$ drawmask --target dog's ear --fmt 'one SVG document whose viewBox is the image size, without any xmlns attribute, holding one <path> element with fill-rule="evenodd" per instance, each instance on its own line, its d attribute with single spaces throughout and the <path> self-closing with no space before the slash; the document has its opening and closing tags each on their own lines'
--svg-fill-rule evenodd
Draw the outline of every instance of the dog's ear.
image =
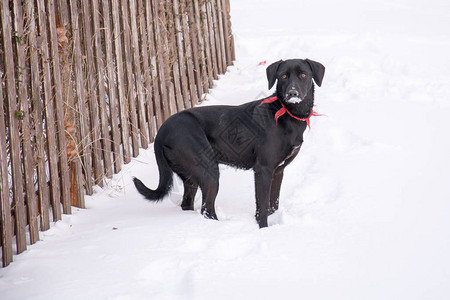
<svg viewBox="0 0 450 300">
<path fill-rule="evenodd" d="M 266 71 L 268 82 L 268 86 L 269 90 L 272 88 L 275 83 L 277 70 L 279 66 L 283 60 L 279 60 L 279 61 L 273 63 L 267 67 Z"/>
<path fill-rule="evenodd" d="M 325 67 L 320 63 L 312 60 L 306 59 L 307 64 L 308 63 L 311 68 L 313 72 L 313 78 L 316 83 L 319 87 L 321 86 L 325 71 Z"/>
</svg>

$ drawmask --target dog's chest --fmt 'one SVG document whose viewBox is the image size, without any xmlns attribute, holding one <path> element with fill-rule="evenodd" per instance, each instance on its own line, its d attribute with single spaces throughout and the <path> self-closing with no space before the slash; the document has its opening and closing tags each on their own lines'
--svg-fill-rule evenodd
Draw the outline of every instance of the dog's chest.
<svg viewBox="0 0 450 300">
<path fill-rule="evenodd" d="M 298 153 L 300 149 L 301 145 L 296 145 L 298 146 L 293 146 L 291 150 L 286 156 L 278 165 L 278 167 L 284 167 L 288 165 L 295 157 Z"/>
</svg>

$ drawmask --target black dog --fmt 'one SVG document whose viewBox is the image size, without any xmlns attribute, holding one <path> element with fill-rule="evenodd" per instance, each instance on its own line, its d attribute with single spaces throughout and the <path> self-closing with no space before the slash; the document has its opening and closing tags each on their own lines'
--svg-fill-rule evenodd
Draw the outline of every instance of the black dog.
<svg viewBox="0 0 450 300">
<path fill-rule="evenodd" d="M 311 60 L 293 59 L 272 63 L 266 70 L 270 89 L 278 80 L 276 93 L 271 97 L 237 106 L 213 106 L 193 108 L 178 113 L 170 117 L 161 127 L 155 139 L 154 149 L 160 175 L 159 184 L 156 190 L 149 189 L 138 179 L 134 177 L 134 183 L 138 191 L 149 200 L 159 201 L 171 190 L 173 172 L 179 175 L 184 184 L 184 193 L 181 206 L 183 210 L 193 210 L 195 193 L 200 185 L 203 197 L 201 212 L 206 218 L 217 219 L 214 205 L 219 186 L 219 172 L 218 163 L 227 164 L 238 168 L 254 170 L 256 198 L 256 219 L 260 227 L 267 227 L 268 215 L 278 209 L 279 195 L 284 169 L 297 155 L 303 142 L 303 133 L 308 125 L 310 116 L 315 114 L 313 110 L 314 102 L 314 86 L 312 79 L 320 87 L 325 71 L 324 65 Z"/>
</svg>

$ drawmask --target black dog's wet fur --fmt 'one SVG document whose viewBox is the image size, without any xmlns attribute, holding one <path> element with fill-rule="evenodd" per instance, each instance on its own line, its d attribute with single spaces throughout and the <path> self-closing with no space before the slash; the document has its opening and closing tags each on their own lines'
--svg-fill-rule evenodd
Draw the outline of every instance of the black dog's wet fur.
<svg viewBox="0 0 450 300">
<path fill-rule="evenodd" d="M 219 163 L 225 164 L 244 169 L 253 169 L 255 178 L 256 210 L 256 219 L 260 227 L 267 227 L 267 216 L 278 209 L 279 195 L 284 169 L 297 155 L 303 142 L 303 133 L 306 128 L 306 122 L 297 120 L 286 114 L 279 118 L 277 125 L 273 117 L 281 107 L 279 101 L 260 105 L 263 99 L 236 106 L 227 106 L 223 105 L 192 108 L 173 115 L 162 125 L 156 137 L 154 146 L 160 177 L 159 185 L 156 190 L 148 189 L 139 179 L 133 178 L 137 190 L 149 200 L 160 201 L 171 189 L 173 172 L 179 175 L 184 184 L 184 194 L 181 206 L 183 210 L 194 210 L 194 198 L 199 186 L 202 191 L 203 199 L 201 212 L 206 218 L 217 219 L 214 205 L 219 186 Z M 314 104 L 314 89 L 313 78 L 317 85 L 321 86 L 325 70 L 322 64 L 311 60 L 294 59 L 272 63 L 267 69 L 269 89 L 277 82 L 276 95 L 295 116 L 306 119 L 310 114 Z M 304 100 L 295 104 L 287 103 L 288 99 L 297 94 Z M 302 73 L 306 74 L 306 78 L 301 78 Z"/>
</svg>

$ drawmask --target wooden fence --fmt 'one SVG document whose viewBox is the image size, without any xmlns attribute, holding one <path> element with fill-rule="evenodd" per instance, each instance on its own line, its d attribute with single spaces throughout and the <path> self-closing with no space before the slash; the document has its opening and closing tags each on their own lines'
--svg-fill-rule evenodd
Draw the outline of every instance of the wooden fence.
<svg viewBox="0 0 450 300">
<path fill-rule="evenodd" d="M 39 232 L 49 229 L 50 223 L 61 219 L 61 213 L 70 214 L 72 205 L 84 208 L 84 194 L 92 194 L 94 185 L 102 185 L 105 179 L 120 171 L 122 165 L 139 154 L 139 148 L 147 148 L 161 125 L 171 114 L 193 106 L 201 100 L 219 74 L 224 73 L 234 59 L 234 48 L 229 11 L 229 0 L 27 0 L 0 0 L 0 182 L 0 243 L 3 267 L 12 261 L 13 253 L 22 253 L 27 246 L 39 240 Z"/>
</svg>

